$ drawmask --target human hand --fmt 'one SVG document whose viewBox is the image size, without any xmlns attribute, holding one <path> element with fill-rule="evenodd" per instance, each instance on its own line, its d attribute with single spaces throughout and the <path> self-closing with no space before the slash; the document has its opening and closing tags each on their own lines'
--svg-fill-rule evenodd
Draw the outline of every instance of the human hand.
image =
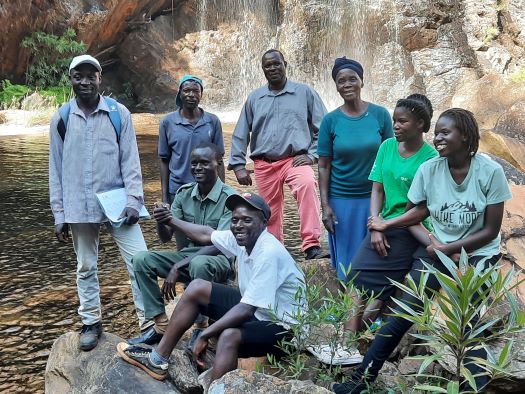
<svg viewBox="0 0 525 394">
<path fill-rule="evenodd" d="M 196 340 L 193 346 L 193 352 L 194 360 L 198 366 L 202 369 L 206 368 L 206 364 L 204 358 L 208 345 L 208 340 L 204 337 L 202 332 Z"/>
<path fill-rule="evenodd" d="M 388 254 L 387 248 L 388 249 L 390 248 L 390 244 L 389 244 L 387 239 L 383 232 L 375 231 L 371 230 L 371 245 L 381 257 L 386 257 Z"/>
<path fill-rule="evenodd" d="M 179 272 L 174 265 L 171 269 L 168 275 L 165 280 L 161 290 L 164 298 L 168 301 L 173 300 L 176 296 L 176 283 L 179 276 Z"/>
<path fill-rule="evenodd" d="M 314 164 L 313 160 L 306 154 L 303 154 L 295 156 L 292 162 L 292 166 L 295 167 L 306 165 L 310 165 Z"/>
<path fill-rule="evenodd" d="M 248 186 L 252 185 L 252 180 L 250 175 L 250 171 L 245 168 L 241 168 L 234 171 L 236 177 L 239 184 L 242 185 Z"/>
<path fill-rule="evenodd" d="M 335 213 L 331 207 L 330 205 L 327 205 L 322 208 L 322 221 L 327 231 L 331 233 L 335 233 L 335 225 L 339 223 L 338 222 Z"/>
<path fill-rule="evenodd" d="M 429 233 L 428 236 L 431 244 L 426 247 L 426 250 L 430 257 L 437 260 L 438 258 L 437 253 L 436 255 L 436 250 L 440 250 L 442 252 L 446 254 L 444 250 L 443 249 L 444 244 L 439 241 L 432 233 Z"/>
<path fill-rule="evenodd" d="M 378 216 L 370 216 L 368 219 L 368 229 L 372 231 L 376 231 L 383 232 L 387 229 L 387 225 L 385 220 L 380 215 Z"/>
<path fill-rule="evenodd" d="M 55 230 L 54 228 L 55 235 L 58 241 L 62 243 L 68 243 L 69 239 L 69 225 L 66 223 L 63 223 L 55 225 Z"/>
<path fill-rule="evenodd" d="M 447 251 L 447 245 L 441 242 L 431 233 L 429 233 L 428 236 L 431 244 L 426 247 L 427 253 L 434 259 L 438 259 L 436 252 L 437 249 L 446 255 L 453 261 L 458 263 L 461 255 L 460 253 L 451 253 Z"/>
<path fill-rule="evenodd" d="M 153 214 L 154 217 L 158 224 L 168 224 L 169 222 L 172 218 L 172 212 L 171 212 L 169 204 L 165 203 L 161 203 L 157 202 L 154 207 Z"/>
<path fill-rule="evenodd" d="M 129 207 L 125 207 L 121 214 L 120 213 L 119 219 L 126 218 L 123 224 L 128 225 L 132 225 L 138 222 L 139 218 L 139 211 L 133 208 Z"/>
</svg>

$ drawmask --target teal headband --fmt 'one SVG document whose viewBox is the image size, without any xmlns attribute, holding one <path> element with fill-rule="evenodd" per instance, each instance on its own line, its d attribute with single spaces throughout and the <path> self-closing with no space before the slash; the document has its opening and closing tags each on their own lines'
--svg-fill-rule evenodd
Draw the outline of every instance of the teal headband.
<svg viewBox="0 0 525 394">
<path fill-rule="evenodd" d="M 176 103 L 177 107 L 182 108 L 182 102 L 180 98 L 180 91 L 181 87 L 185 82 L 189 81 L 193 81 L 199 84 L 201 88 L 201 93 L 203 90 L 203 83 L 201 79 L 197 77 L 192 75 L 186 74 L 181 79 L 179 83 L 178 91 L 176 97 Z"/>
</svg>

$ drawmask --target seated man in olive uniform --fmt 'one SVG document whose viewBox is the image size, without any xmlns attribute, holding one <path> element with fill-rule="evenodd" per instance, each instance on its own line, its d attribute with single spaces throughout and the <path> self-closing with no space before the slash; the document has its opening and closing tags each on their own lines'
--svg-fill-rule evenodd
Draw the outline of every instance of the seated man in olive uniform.
<svg viewBox="0 0 525 394">
<path fill-rule="evenodd" d="M 233 261 L 220 254 L 219 250 L 212 246 L 203 246 L 191 241 L 181 251 L 158 251 L 140 252 L 133 257 L 133 265 L 138 284 L 143 295 L 145 315 L 156 323 L 138 337 L 129 340 L 129 344 L 154 344 L 160 341 L 168 324 L 168 319 L 165 311 L 163 298 L 170 300 L 174 298 L 176 281 L 188 283 L 197 278 L 215 282 L 225 282 L 234 271 Z M 195 179 L 194 183 L 183 185 L 176 194 L 171 208 L 173 217 L 191 223 L 208 226 L 218 230 L 230 229 L 231 211 L 225 207 L 226 197 L 237 193 L 234 189 L 224 184 L 218 176 L 218 170 L 222 157 L 218 147 L 210 142 L 198 146 L 192 151 L 190 161 L 191 172 Z M 171 240 L 174 234 L 173 228 L 157 222 L 157 231 L 160 239 L 163 243 Z M 190 347 L 207 324 L 207 319 L 199 315 L 195 323 L 195 327 L 189 345 Z M 161 290 L 158 284 L 158 277 L 166 278 Z"/>
</svg>

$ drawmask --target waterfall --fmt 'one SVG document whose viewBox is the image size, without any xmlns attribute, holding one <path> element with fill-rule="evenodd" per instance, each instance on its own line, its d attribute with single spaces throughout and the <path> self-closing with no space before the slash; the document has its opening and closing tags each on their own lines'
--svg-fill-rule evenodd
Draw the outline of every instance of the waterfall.
<svg viewBox="0 0 525 394">
<path fill-rule="evenodd" d="M 399 91 L 392 95 L 390 87 L 404 87 L 406 62 L 400 45 L 394 0 L 197 0 L 199 31 L 193 65 L 207 75 L 210 89 L 206 92 L 205 101 L 207 108 L 226 110 L 238 112 L 250 92 L 266 82 L 260 66 L 261 54 L 269 48 L 278 48 L 283 52 L 288 63 L 288 74 L 290 78 L 311 85 L 318 91 L 329 110 L 336 108 L 342 101 L 335 89 L 331 74 L 331 69 L 335 58 L 343 55 L 361 62 L 365 70 L 363 95 L 365 99 L 388 105 L 404 93 Z M 386 70 L 381 66 L 385 62 L 390 65 Z M 382 86 L 373 86 L 376 80 Z M 388 71 L 391 75 L 378 75 Z"/>
</svg>

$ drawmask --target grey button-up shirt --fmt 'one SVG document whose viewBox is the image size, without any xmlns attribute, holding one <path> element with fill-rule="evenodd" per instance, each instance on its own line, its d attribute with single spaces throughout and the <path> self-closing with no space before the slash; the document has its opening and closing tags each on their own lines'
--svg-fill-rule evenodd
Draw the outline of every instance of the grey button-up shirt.
<svg viewBox="0 0 525 394">
<path fill-rule="evenodd" d="M 252 158 L 263 157 L 274 160 L 282 159 L 304 153 L 308 154 L 312 159 L 317 158 L 317 145 L 318 133 L 321 121 L 326 112 L 326 108 L 317 92 L 312 88 L 304 84 L 288 80 L 281 92 L 273 93 L 266 84 L 250 94 L 242 110 L 232 137 L 232 145 L 228 168 L 236 170 L 245 166 L 246 162 L 246 152 L 249 143 Z"/>
<path fill-rule="evenodd" d="M 221 123 L 216 115 L 204 111 L 201 117 L 194 126 L 180 114 L 180 109 L 169 114 L 161 120 L 159 130 L 159 136 L 158 151 L 159 157 L 169 160 L 169 193 L 175 194 L 180 186 L 195 181 L 190 169 L 190 160 L 192 150 L 202 143 L 211 142 L 217 145 L 221 154 L 224 154 L 224 147 Z"/>
<path fill-rule="evenodd" d="M 96 109 L 87 118 L 78 106 L 75 99 L 70 100 L 70 112 L 64 142 L 56 129 L 61 117 L 58 112 L 53 116 L 50 127 L 49 186 L 51 207 L 55 220 L 55 224 L 66 223 L 100 223 L 107 220 L 94 194 L 124 187 L 128 195 L 127 206 L 139 210 L 143 204 L 142 178 L 137 143 L 129 111 L 123 105 L 118 104 L 121 121 L 121 132 L 118 142 L 115 130 L 108 115 L 109 109 L 105 101 L 101 98 Z"/>
</svg>

